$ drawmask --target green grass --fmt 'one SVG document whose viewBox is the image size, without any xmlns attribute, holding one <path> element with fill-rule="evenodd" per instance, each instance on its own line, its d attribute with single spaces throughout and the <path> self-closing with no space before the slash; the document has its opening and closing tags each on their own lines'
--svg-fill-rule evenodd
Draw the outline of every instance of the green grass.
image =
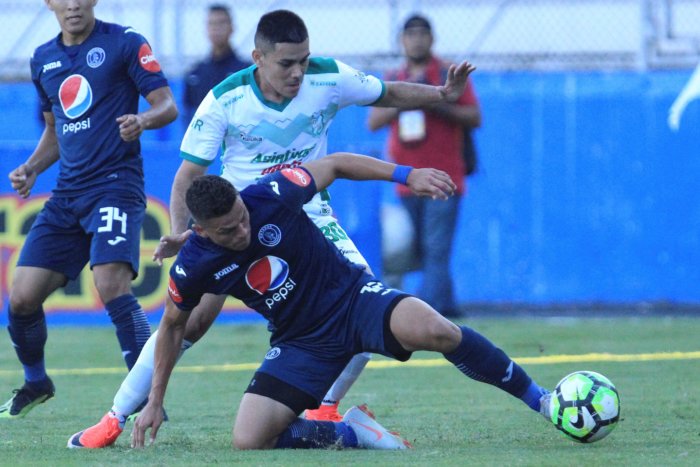
<svg viewBox="0 0 700 467">
<path fill-rule="evenodd" d="M 114 448 L 97 451 L 77 451 L 65 449 L 69 435 L 96 422 L 108 408 L 124 373 L 112 328 L 53 327 L 49 332 L 47 363 L 58 390 L 55 398 L 36 408 L 23 420 L 0 420 L 0 465 L 206 465 L 239 463 L 249 465 L 532 465 L 697 465 L 700 454 L 700 369 L 700 318 L 646 318 L 566 319 L 475 319 L 468 322 L 515 358 L 586 354 L 593 352 L 631 355 L 629 362 L 603 361 L 552 363 L 538 359 L 522 365 L 540 383 L 552 388 L 564 374 L 582 368 L 605 373 L 616 385 L 621 395 L 622 421 L 609 437 L 592 445 L 580 445 L 567 440 L 538 415 L 528 410 L 521 402 L 492 387 L 469 380 L 449 365 L 414 366 L 413 360 L 438 358 L 437 354 L 419 353 L 407 364 L 386 368 L 368 367 L 343 404 L 344 408 L 367 401 L 383 425 L 399 431 L 415 445 L 414 451 L 386 452 L 353 450 L 240 452 L 230 448 L 230 435 L 237 405 L 254 370 L 219 365 L 260 362 L 267 348 L 267 333 L 263 325 L 217 326 L 184 357 L 172 378 L 165 404 L 171 420 L 162 427 L 156 445 L 140 451 L 128 448 L 131 423 Z M 0 356 L 0 392 L 3 400 L 21 380 L 18 364 L 7 339 L 2 337 L 4 351 Z M 696 352 L 684 358 L 640 361 L 632 355 L 671 352 Z M 378 355 L 373 362 L 387 361 Z"/>
</svg>

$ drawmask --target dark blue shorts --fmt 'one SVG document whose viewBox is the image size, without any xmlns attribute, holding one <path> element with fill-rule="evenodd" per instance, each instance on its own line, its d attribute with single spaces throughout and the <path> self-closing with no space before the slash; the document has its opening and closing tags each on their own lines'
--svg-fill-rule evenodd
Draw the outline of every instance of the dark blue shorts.
<svg viewBox="0 0 700 467">
<path fill-rule="evenodd" d="M 118 262 L 123 262 L 131 265 L 135 278 L 138 272 L 140 251 L 139 252 L 140 233 L 146 206 L 142 199 L 131 194 L 113 193 L 91 194 L 73 198 L 52 197 L 48 200 L 34 222 L 25 240 L 18 262 L 18 266 L 38 267 L 62 273 L 70 279 L 76 279 L 89 260 L 91 267 L 97 265 Z"/>
<path fill-rule="evenodd" d="M 301 409 L 318 407 L 323 397 L 350 360 L 356 353 L 367 352 L 377 353 L 402 361 L 408 360 L 412 354 L 399 345 L 389 328 L 389 320 L 397 302 L 409 296 L 401 291 L 390 289 L 366 273 L 345 302 L 346 306 L 337 312 L 334 318 L 314 329 L 314 336 L 296 336 L 277 343 L 268 351 L 256 374 L 262 373 L 284 383 L 287 393 L 299 393 L 307 406 L 301 407 L 294 396 L 282 395 L 273 383 L 269 389 L 251 387 L 255 384 L 255 378 L 246 391 L 266 396 L 286 404 L 298 413 Z"/>
</svg>

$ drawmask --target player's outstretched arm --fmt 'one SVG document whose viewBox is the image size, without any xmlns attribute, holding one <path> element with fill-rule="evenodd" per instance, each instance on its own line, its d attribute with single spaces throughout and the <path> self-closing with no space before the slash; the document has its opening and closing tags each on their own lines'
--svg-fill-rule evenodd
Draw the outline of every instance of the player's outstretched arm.
<svg viewBox="0 0 700 467">
<path fill-rule="evenodd" d="M 169 296 L 166 299 L 165 310 L 159 326 L 156 344 L 153 377 L 147 404 L 140 413 L 135 422 L 132 434 L 131 447 L 140 448 L 145 446 L 146 431 L 150 428 L 150 445 L 155 441 L 158 430 L 163 421 L 163 403 L 167 385 L 181 347 L 187 321 L 190 313 L 180 311 Z"/>
<path fill-rule="evenodd" d="M 207 168 L 183 159 L 174 179 L 171 189 L 170 204 L 171 231 L 170 235 L 162 236 L 152 258 L 157 264 L 162 265 L 163 259 L 176 255 L 191 233 L 188 229 L 188 224 L 191 216 L 185 201 L 185 194 L 194 179 L 198 176 L 202 175 L 206 172 Z"/>
<path fill-rule="evenodd" d="M 146 98 L 151 107 L 143 112 L 136 114 L 127 114 L 119 116 L 116 120 L 119 126 L 120 135 L 124 141 L 136 141 L 145 130 L 161 128 L 175 120 L 178 116 L 178 112 L 174 97 L 170 88 L 166 86 L 150 91 Z"/>
<path fill-rule="evenodd" d="M 318 191 L 325 189 L 336 179 L 393 181 L 407 185 L 413 193 L 419 196 L 428 196 L 434 199 L 446 199 L 454 193 L 456 186 L 448 174 L 440 170 L 429 168 L 417 169 L 405 166 L 401 166 L 370 157 L 348 153 L 336 153 L 326 157 L 303 165 L 313 177 Z"/>
<path fill-rule="evenodd" d="M 386 88 L 385 95 L 373 105 L 380 107 L 417 108 L 444 102 L 456 102 L 464 92 L 468 76 L 476 69 L 473 65 L 465 61 L 458 65 L 450 65 L 446 80 L 443 86 L 437 86 L 415 83 L 396 81 L 385 82 Z"/>
<path fill-rule="evenodd" d="M 45 127 L 41 137 L 34 151 L 27 160 L 27 161 L 10 172 L 8 176 L 12 187 L 20 197 L 25 198 L 29 196 L 39 174 L 55 163 L 59 158 L 59 149 L 55 131 L 55 121 L 53 113 L 49 112 L 44 112 Z"/>
</svg>

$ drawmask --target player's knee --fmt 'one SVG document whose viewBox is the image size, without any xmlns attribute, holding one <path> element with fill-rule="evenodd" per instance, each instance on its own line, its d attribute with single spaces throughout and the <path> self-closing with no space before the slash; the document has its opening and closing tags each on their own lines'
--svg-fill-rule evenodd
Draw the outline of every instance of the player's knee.
<svg viewBox="0 0 700 467">
<path fill-rule="evenodd" d="M 246 432 L 242 430 L 237 431 L 234 427 L 232 438 L 232 445 L 235 449 L 242 450 L 254 450 L 267 449 L 271 448 L 271 440 L 261 438 L 249 432 Z"/>
<path fill-rule="evenodd" d="M 10 291 L 9 302 L 9 306 L 12 313 L 18 315 L 25 315 L 30 314 L 38 310 L 41 305 L 41 302 L 37 301 L 31 294 L 24 291 L 20 288 L 14 288 Z"/>
</svg>

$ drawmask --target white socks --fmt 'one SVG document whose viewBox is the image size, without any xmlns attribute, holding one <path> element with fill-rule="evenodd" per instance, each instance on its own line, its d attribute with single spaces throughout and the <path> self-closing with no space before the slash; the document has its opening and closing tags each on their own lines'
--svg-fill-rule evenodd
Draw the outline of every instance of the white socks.
<svg viewBox="0 0 700 467">
<path fill-rule="evenodd" d="M 371 353 L 361 353 L 354 356 L 334 383 L 323 399 L 322 405 L 332 405 L 344 398 L 350 388 L 357 379 L 371 358 Z"/>
<path fill-rule="evenodd" d="M 154 364 L 155 348 L 158 331 L 155 331 L 150 337 L 143 348 L 134 366 L 130 371 L 122 383 L 114 398 L 112 410 L 118 418 L 127 417 L 132 414 L 146 399 L 150 391 Z M 185 351 L 193 345 L 190 341 L 183 340 L 182 347 L 178 357 L 178 361 Z"/>
</svg>

